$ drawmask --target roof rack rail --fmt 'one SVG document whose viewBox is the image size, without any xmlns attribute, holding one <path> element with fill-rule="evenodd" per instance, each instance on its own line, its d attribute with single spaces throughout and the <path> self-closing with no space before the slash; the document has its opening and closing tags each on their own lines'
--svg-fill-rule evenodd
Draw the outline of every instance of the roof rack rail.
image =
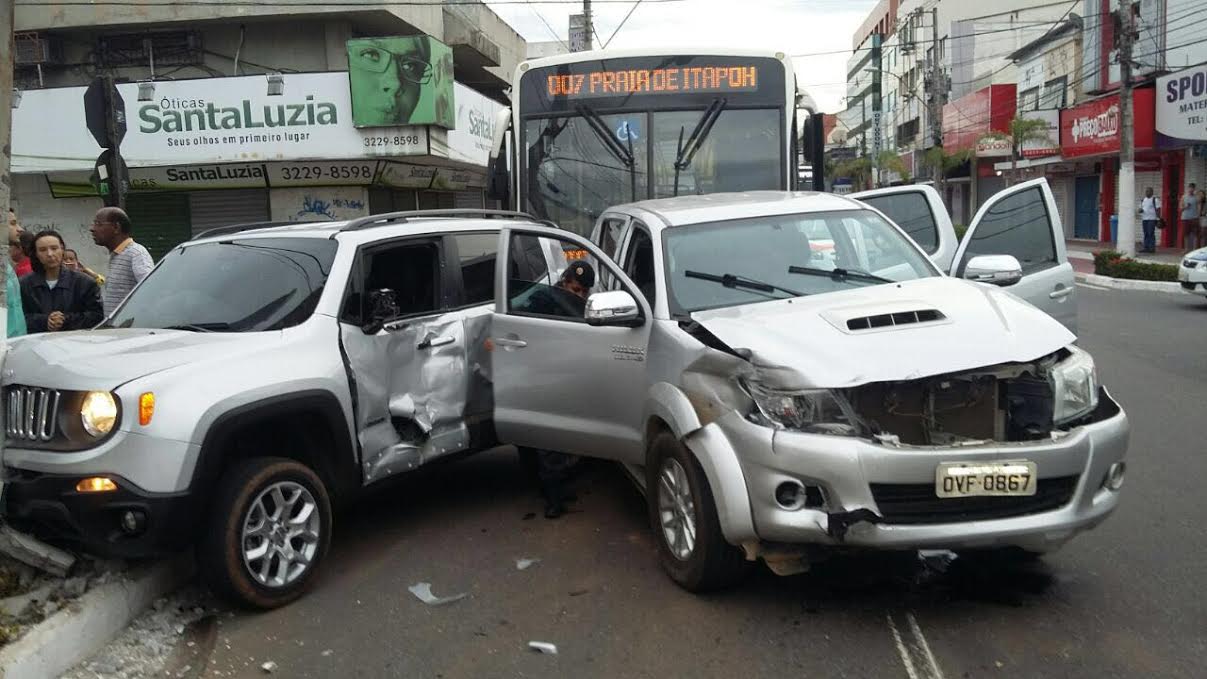
<svg viewBox="0 0 1207 679">
<path fill-rule="evenodd" d="M 239 233 L 244 231 L 294 225 L 298 222 L 284 221 L 268 221 L 266 222 L 260 222 L 230 225 L 209 229 L 193 236 L 190 240 L 197 240 L 209 237 Z"/>
<path fill-rule="evenodd" d="M 484 218 L 520 219 L 536 223 L 553 225 L 546 220 L 539 220 L 532 215 L 524 212 L 488 209 L 432 209 L 395 212 L 372 215 L 351 220 L 340 229 L 341 232 L 356 231 L 362 229 L 388 225 L 405 223 L 412 218 Z"/>
</svg>

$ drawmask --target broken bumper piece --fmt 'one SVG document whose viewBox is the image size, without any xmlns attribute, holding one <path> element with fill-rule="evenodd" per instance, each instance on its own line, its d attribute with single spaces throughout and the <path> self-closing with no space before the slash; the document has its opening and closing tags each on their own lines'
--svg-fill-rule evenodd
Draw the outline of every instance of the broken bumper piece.
<svg viewBox="0 0 1207 679">
<path fill-rule="evenodd" d="M 1113 491 L 1106 482 L 1114 464 L 1124 460 L 1129 432 L 1127 417 L 1103 389 L 1098 409 L 1090 422 L 1041 441 L 1005 442 L 949 447 L 905 446 L 859 438 L 818 435 L 770 429 L 731 413 L 715 423 L 738 458 L 746 486 L 756 541 L 892 549 L 967 549 L 1013 546 L 1036 552 L 1053 551 L 1081 531 L 1092 528 L 1106 518 L 1119 502 L 1118 484 Z M 1035 463 L 1038 481 L 1034 496 L 939 498 L 935 490 L 936 469 L 941 462 L 981 463 L 1024 460 Z M 750 536 L 727 536 L 734 543 L 746 542 Z"/>
</svg>

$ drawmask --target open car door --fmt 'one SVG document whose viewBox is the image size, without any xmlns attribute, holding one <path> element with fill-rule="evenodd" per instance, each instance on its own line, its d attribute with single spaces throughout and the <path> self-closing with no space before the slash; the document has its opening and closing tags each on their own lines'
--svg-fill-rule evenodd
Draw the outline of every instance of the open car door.
<svg viewBox="0 0 1207 679">
<path fill-rule="evenodd" d="M 1051 315 L 1075 333 L 1077 319 L 1074 269 L 1068 261 L 1062 223 L 1051 190 L 1045 178 L 1039 178 L 1010 187 L 992 196 L 978 211 L 958 248 L 951 270 L 951 275 L 963 278 L 975 278 L 977 266 L 969 267 L 974 259 L 997 255 L 1013 256 L 1021 266 L 1021 278 L 1004 288 Z"/>
<path fill-rule="evenodd" d="M 645 459 L 643 417 L 647 348 L 653 319 L 649 304 L 622 270 L 595 245 L 568 232 L 546 227 L 513 226 L 501 231 L 496 279 L 496 306 L 492 321 L 492 365 L 494 392 L 494 424 L 500 442 L 639 464 Z M 609 291 L 602 282 L 612 280 L 617 286 Z"/>
<path fill-rule="evenodd" d="M 949 214 L 937 190 L 928 185 L 910 185 L 878 189 L 854 193 L 850 197 L 861 201 L 880 211 L 896 224 L 922 248 L 939 268 L 945 271 L 950 270 L 959 243 Z"/>
</svg>

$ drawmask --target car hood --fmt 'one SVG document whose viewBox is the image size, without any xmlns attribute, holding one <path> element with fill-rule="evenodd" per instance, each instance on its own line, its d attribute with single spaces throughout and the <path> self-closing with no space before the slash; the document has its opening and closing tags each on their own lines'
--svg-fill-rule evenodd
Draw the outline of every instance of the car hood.
<svg viewBox="0 0 1207 679">
<path fill-rule="evenodd" d="M 1073 343 L 1075 336 L 1050 316 L 1002 289 L 943 276 L 900 283 L 878 285 L 845 291 L 692 313 L 692 318 L 727 345 L 746 356 L 768 385 L 786 389 L 811 388 L 842 388 L 883 381 L 902 381 L 1007 363 L 1033 361 Z M 930 321 L 936 310 L 941 317 Z"/>
<path fill-rule="evenodd" d="M 110 390 L 132 380 L 175 367 L 209 360 L 222 361 L 279 343 L 282 333 L 206 333 L 158 329 L 107 329 L 26 336 L 12 340 L 4 363 L 3 382 L 68 390 Z"/>
</svg>

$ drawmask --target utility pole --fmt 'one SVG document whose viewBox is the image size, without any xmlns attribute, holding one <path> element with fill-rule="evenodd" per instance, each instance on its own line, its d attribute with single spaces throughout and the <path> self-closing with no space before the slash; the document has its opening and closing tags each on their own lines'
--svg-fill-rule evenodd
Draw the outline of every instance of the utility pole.
<svg viewBox="0 0 1207 679">
<path fill-rule="evenodd" d="M 931 38 L 929 88 L 927 93 L 928 117 L 931 129 L 931 142 L 933 146 L 942 146 L 942 110 L 945 103 L 947 87 L 939 51 L 939 35 L 938 8 L 931 8 Z M 946 169 L 942 161 L 934 170 L 936 187 L 943 203 L 947 205 L 946 186 Z"/>
<path fill-rule="evenodd" d="M 591 4 L 591 0 L 583 0 L 583 9 L 585 25 L 585 44 L 588 51 L 593 50 L 593 37 L 594 31 Z"/>
<path fill-rule="evenodd" d="M 10 205 L 12 188 L 11 167 L 11 138 L 13 95 L 14 53 L 14 10 L 15 0 L 0 0 L 0 93 L 9 94 L 8 101 L 0 100 L 0 210 L 4 211 L 7 229 L 7 210 Z M 6 343 L 7 333 L 7 266 L 0 266 L 0 367 L 7 349 Z M 3 480 L 3 465 L 0 465 L 0 481 Z M 0 437 L 0 453 L 2 453 L 3 437 Z"/>
<path fill-rule="evenodd" d="M 1126 256 L 1135 256 L 1135 189 L 1134 138 L 1133 130 L 1134 118 L 1132 79 L 1132 58 L 1135 35 L 1135 20 L 1134 9 L 1139 6 L 1129 0 L 1121 5 L 1120 24 L 1122 28 L 1118 41 L 1118 49 L 1121 79 L 1120 88 L 1120 155 L 1119 182 L 1119 204 L 1116 249 Z"/>
</svg>

